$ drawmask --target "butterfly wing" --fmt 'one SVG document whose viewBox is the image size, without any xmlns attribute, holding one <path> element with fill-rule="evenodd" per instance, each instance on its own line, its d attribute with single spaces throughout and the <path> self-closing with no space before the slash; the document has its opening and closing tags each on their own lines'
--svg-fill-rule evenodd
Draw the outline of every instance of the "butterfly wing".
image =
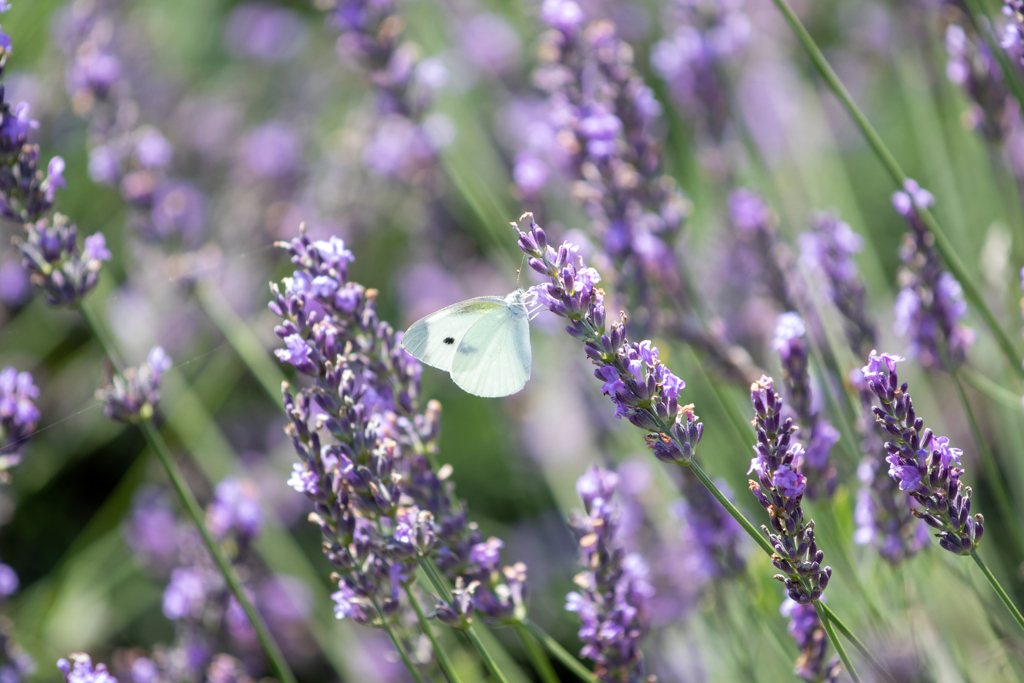
<svg viewBox="0 0 1024 683">
<path fill-rule="evenodd" d="M 456 384 L 469 393 L 483 397 L 501 397 L 516 393 L 522 389 L 530 378 L 532 359 L 528 317 L 514 314 L 507 306 L 487 313 L 466 332 L 459 345 L 451 369 L 451 375 Z"/>
<path fill-rule="evenodd" d="M 459 345 L 470 328 L 489 313 L 498 310 L 506 310 L 505 300 L 501 297 L 488 296 L 470 299 L 449 306 L 422 318 L 409 327 L 402 338 L 401 345 L 409 353 L 422 362 L 445 371 L 451 371 L 452 363 Z"/>
</svg>

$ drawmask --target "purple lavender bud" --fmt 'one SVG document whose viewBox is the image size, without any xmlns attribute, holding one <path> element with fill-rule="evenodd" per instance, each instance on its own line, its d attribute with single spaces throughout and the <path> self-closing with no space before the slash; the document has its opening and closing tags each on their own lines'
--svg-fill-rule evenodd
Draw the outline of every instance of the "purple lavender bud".
<svg viewBox="0 0 1024 683">
<path fill-rule="evenodd" d="M 760 195 L 745 189 L 740 188 L 730 193 L 728 200 L 730 217 L 733 224 L 741 231 L 750 232 L 761 229 L 766 225 L 770 224 L 773 220 L 771 210 Z"/>
<path fill-rule="evenodd" d="M 589 512 L 595 499 L 608 500 L 614 492 L 619 482 L 619 475 L 614 472 L 592 465 L 587 469 L 586 473 L 578 478 L 576 485 L 576 491 L 583 501 L 585 509 Z"/>
<path fill-rule="evenodd" d="M 160 346 L 151 349 L 146 362 L 137 368 L 128 368 L 123 373 L 115 375 L 108 372 L 104 386 L 96 392 L 97 398 L 104 402 L 104 413 L 111 419 L 123 422 L 132 423 L 151 418 L 158 402 L 162 374 L 172 367 L 171 360 Z"/>
<path fill-rule="evenodd" d="M 541 10 L 541 21 L 550 26 L 566 33 L 573 33 L 585 20 L 585 15 L 579 5 L 572 0 L 544 0 Z"/>
<path fill-rule="evenodd" d="M 177 235 L 188 241 L 193 241 L 199 238 L 205 226 L 205 198 L 199 190 L 187 183 L 172 183 L 159 187 L 154 194 L 151 217 L 152 227 L 157 237 L 164 239 Z"/>
<path fill-rule="evenodd" d="M 176 518 L 159 491 L 149 487 L 142 487 L 135 497 L 132 510 L 124 529 L 125 541 L 137 558 L 145 565 L 163 567 L 172 566 L 182 538 Z"/>
<path fill-rule="evenodd" d="M 254 482 L 233 477 L 228 477 L 216 485 L 214 492 L 214 499 L 207 508 L 207 523 L 210 531 L 216 538 L 222 538 L 232 532 L 240 542 L 248 542 L 256 538 L 260 533 L 263 521 L 263 514 L 259 504 L 259 490 Z"/>
<path fill-rule="evenodd" d="M 105 664 L 101 663 L 94 667 L 90 655 L 83 653 L 72 653 L 66 658 L 59 659 L 56 666 L 62 673 L 66 683 L 117 683 L 117 679 L 108 672 Z"/>
<path fill-rule="evenodd" d="M 15 258 L 3 262 L 0 266 L 0 302 L 10 308 L 16 308 L 26 303 L 30 297 L 32 290 L 29 273 Z"/>
<path fill-rule="evenodd" d="M 31 374 L 27 372 L 19 372 L 13 367 L 9 366 L 0 371 L 0 455 L 0 472 L 19 463 L 18 451 L 30 435 L 34 432 L 41 415 L 34 402 L 39 396 L 39 390 L 34 384 Z"/>
<path fill-rule="evenodd" d="M 170 581 L 164 592 L 163 599 L 163 612 L 166 617 L 173 621 L 189 618 L 198 618 L 205 604 L 207 596 L 207 586 L 202 573 L 192 568 L 178 568 L 173 570 Z"/>
<path fill-rule="evenodd" d="M 286 348 L 275 350 L 275 354 L 281 361 L 290 363 L 298 370 L 303 373 L 315 376 L 319 374 L 319 370 L 315 362 L 311 358 L 314 351 L 301 336 L 297 334 L 292 334 L 285 338 Z"/>
<path fill-rule="evenodd" d="M 89 151 L 88 174 L 93 183 L 116 186 L 122 177 L 121 158 L 112 148 L 101 144 Z"/>
<path fill-rule="evenodd" d="M 112 259 L 112 254 L 106 246 L 105 236 L 101 233 L 97 232 L 85 239 L 83 250 L 83 257 L 86 262 L 106 262 Z"/>
<path fill-rule="evenodd" d="M 13 568 L 6 564 L 0 562 L 0 602 L 2 602 L 8 597 L 17 592 L 20 584 L 17 574 Z"/>
<path fill-rule="evenodd" d="M 258 2 L 248 2 L 234 8 L 226 21 L 225 32 L 225 41 L 229 49 L 235 56 L 269 62 L 287 61 L 299 55 L 307 43 L 308 38 L 306 29 L 301 17 L 291 10 L 268 3 Z"/>
<path fill-rule="evenodd" d="M 247 170 L 257 177 L 273 179 L 293 175 L 301 167 L 302 161 L 301 139 L 293 129 L 282 121 L 270 121 L 255 128 L 244 138 L 241 144 L 243 162 Z"/>
<path fill-rule="evenodd" d="M 156 129 L 144 129 L 135 144 L 135 154 L 140 166 L 147 169 L 156 169 L 166 167 L 171 161 L 173 154 L 173 148 L 168 140 Z M 90 156 L 90 172 L 94 162 Z M 107 169 L 96 169 L 101 171 Z"/>
</svg>

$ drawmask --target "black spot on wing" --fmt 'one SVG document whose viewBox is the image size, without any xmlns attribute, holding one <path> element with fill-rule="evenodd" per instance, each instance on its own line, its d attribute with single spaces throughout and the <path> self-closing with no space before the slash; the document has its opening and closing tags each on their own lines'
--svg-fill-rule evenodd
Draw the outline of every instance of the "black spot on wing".
<svg viewBox="0 0 1024 683">
<path fill-rule="evenodd" d="M 443 341 L 445 344 L 450 345 L 454 344 L 454 338 L 449 336 L 450 337 L 446 337 Z"/>
</svg>

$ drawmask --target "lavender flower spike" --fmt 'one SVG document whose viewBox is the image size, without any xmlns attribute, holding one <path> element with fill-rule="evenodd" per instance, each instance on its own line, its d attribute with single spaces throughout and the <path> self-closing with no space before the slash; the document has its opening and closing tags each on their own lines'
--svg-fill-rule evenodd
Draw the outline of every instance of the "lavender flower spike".
<svg viewBox="0 0 1024 683">
<path fill-rule="evenodd" d="M 975 340 L 974 330 L 960 323 L 967 311 L 961 286 L 952 274 L 942 269 L 941 259 L 934 245 L 934 238 L 918 214 L 918 210 L 930 207 L 934 202 L 932 195 L 911 179 L 906 179 L 905 190 L 894 193 L 892 200 L 894 208 L 907 222 L 911 229 L 905 237 L 899 253 L 904 266 L 899 275 L 901 290 L 895 302 L 896 323 L 895 330 L 898 335 L 910 335 L 910 355 L 916 357 L 926 367 L 933 369 L 958 367 L 964 362 L 967 350 Z"/>
<path fill-rule="evenodd" d="M 378 627 L 401 619 L 403 589 L 413 581 L 420 560 L 428 558 L 459 588 L 452 600 L 437 607 L 435 617 L 464 628 L 477 616 L 487 622 L 516 623 L 526 617 L 526 565 L 499 566 L 500 539 L 484 539 L 455 496 L 448 466 L 435 470 L 430 461 L 436 456 L 440 425 L 440 403 L 433 401 L 419 407 L 421 365 L 400 346 L 401 334 L 377 316 L 376 292 L 348 280 L 347 266 L 353 257 L 340 239 L 313 242 L 302 227 L 299 237 L 278 245 L 288 249 L 298 270 L 280 285 L 272 285 L 271 310 L 283 320 L 275 331 L 287 345 L 277 355 L 309 378 L 312 385 L 293 394 L 287 383 L 284 388 L 285 410 L 290 422 L 286 429 L 300 458 L 288 483 L 315 503 L 310 520 L 319 525 L 324 538 L 324 552 L 334 569 L 338 589 L 333 595 L 336 616 Z"/>
<path fill-rule="evenodd" d="M 62 658 L 57 662 L 57 666 L 64 676 L 66 683 L 117 683 L 118 679 L 109 673 L 105 664 L 101 663 L 94 667 L 90 656 L 85 653 L 72 653 L 66 658 Z"/>
<path fill-rule="evenodd" d="M 51 219 L 45 218 L 25 225 L 25 239 L 14 239 L 21 253 L 23 265 L 30 271 L 32 282 L 43 290 L 50 305 L 75 306 L 97 285 L 102 264 L 112 257 L 102 233 L 96 233 L 86 238 L 81 253 L 78 246 L 76 226 L 65 216 L 58 213 Z"/>
<path fill-rule="evenodd" d="M 877 332 L 865 309 L 866 290 L 854 257 L 863 247 L 863 239 L 833 212 L 823 212 L 812 216 L 812 230 L 802 233 L 798 238 L 801 254 L 801 262 L 820 277 L 820 282 L 829 298 L 845 319 L 848 342 L 859 358 L 875 345 Z"/>
<path fill-rule="evenodd" d="M 595 673 L 601 681 L 609 683 L 638 682 L 644 681 L 642 656 L 638 645 L 650 626 L 650 601 L 655 591 L 647 581 L 648 567 L 638 554 L 624 552 L 618 526 L 620 512 L 618 504 L 612 500 L 619 477 L 614 473 L 592 466 L 577 482 L 577 490 L 584 502 L 586 516 L 572 515 L 570 523 L 579 544 L 581 565 L 586 569 L 574 578 L 581 591 L 568 593 L 566 609 L 577 613 L 581 621 L 579 636 L 584 645 L 580 655 L 596 662 Z"/>
<path fill-rule="evenodd" d="M 19 446 L 33 433 L 41 414 L 33 402 L 39 395 L 39 389 L 34 385 L 32 377 L 28 372 L 19 372 L 13 367 L 5 367 L 0 373 L 0 480 L 5 471 L 20 463 Z"/>
<path fill-rule="evenodd" d="M 798 603 L 787 597 L 780 608 L 780 613 L 790 619 L 787 631 L 796 641 L 800 651 L 794 672 L 804 680 L 816 683 L 833 683 L 838 680 L 843 670 L 839 662 L 838 656 L 833 657 L 831 661 L 826 662 L 828 643 L 827 635 L 813 606 Z"/>
<path fill-rule="evenodd" d="M 157 346 L 151 349 L 146 362 L 138 368 L 129 368 L 116 376 L 108 365 L 106 383 L 96 393 L 97 398 L 104 401 L 104 412 L 110 419 L 133 424 L 151 417 L 158 401 L 162 374 L 171 368 L 172 362 L 161 347 Z"/>
<path fill-rule="evenodd" d="M 816 410 L 812 407 L 810 378 L 808 370 L 808 352 L 805 335 L 806 329 L 802 318 L 796 312 L 787 312 L 778 316 L 772 348 L 780 354 L 783 368 L 783 376 L 790 404 L 796 414 L 801 428 L 807 431 L 807 448 L 796 464 L 796 469 L 808 478 L 806 495 L 812 500 L 821 496 L 830 498 L 834 492 L 837 480 L 836 468 L 829 462 L 829 450 L 839 439 L 839 432 Z"/>
<path fill-rule="evenodd" d="M 983 517 L 980 513 L 971 516 L 971 489 L 959 480 L 964 471 L 960 465 L 961 450 L 951 446 L 947 437 L 933 435 L 931 428 L 925 428 L 923 419 L 916 416 L 906 382 L 901 384 L 896 373 L 896 364 L 906 359 L 898 355 L 871 351 L 868 363 L 862 370 L 867 385 L 882 405 L 874 408 L 877 424 L 890 440 L 885 443 L 889 474 L 920 507 L 911 507 L 911 513 L 939 531 L 937 535 L 941 547 L 956 554 L 968 555 L 979 545 L 984 532 Z"/>
<path fill-rule="evenodd" d="M 528 257 L 531 268 L 549 278 L 548 282 L 532 288 L 538 303 L 557 315 L 568 319 L 567 333 L 584 342 L 586 354 L 596 367 L 595 376 L 603 382 L 602 392 L 616 404 L 616 418 L 625 417 L 634 425 L 648 432 L 645 438 L 648 446 L 660 460 L 685 465 L 689 463 L 703 434 L 703 426 L 694 412 L 694 405 L 680 406 L 678 400 L 686 382 L 673 374 L 660 360 L 658 349 L 648 340 L 638 343 L 627 342 L 625 320 L 611 324 L 611 331 L 606 331 L 604 291 L 596 286 L 601 279 L 596 270 L 585 266 L 581 257 L 576 256 L 577 246 L 566 241 L 557 251 L 547 244 L 546 234 L 534 221 L 531 212 L 520 217 L 520 222 L 528 222 L 528 230 L 523 232 L 513 223 L 519 235 L 519 246 Z"/>
<path fill-rule="evenodd" d="M 757 472 L 758 481 L 749 480 L 750 490 L 771 517 L 771 530 L 762 526 L 776 552 L 772 556 L 773 564 L 783 573 L 774 577 L 785 583 L 789 597 L 801 604 L 808 604 L 821 598 L 831 576 L 831 568 L 823 565 L 824 553 L 816 547 L 813 519 L 805 521 L 801 502 L 806 488 L 806 477 L 796 471 L 796 464 L 804 455 L 804 448 L 792 437 L 796 430 L 792 418 L 781 418 L 782 400 L 775 391 L 771 377 L 763 376 L 751 386 L 751 400 L 754 408 L 757 443 L 749 472 Z"/>
</svg>

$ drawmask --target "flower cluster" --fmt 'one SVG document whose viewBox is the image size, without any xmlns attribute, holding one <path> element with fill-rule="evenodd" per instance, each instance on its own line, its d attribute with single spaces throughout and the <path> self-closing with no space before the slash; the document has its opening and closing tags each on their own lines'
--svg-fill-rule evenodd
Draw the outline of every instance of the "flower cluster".
<svg viewBox="0 0 1024 683">
<path fill-rule="evenodd" d="M 64 49 L 67 60 L 65 84 L 75 112 L 89 122 L 89 175 L 94 182 L 116 188 L 132 210 L 131 222 L 141 234 L 153 239 L 164 240 L 174 237 L 193 243 L 201 236 L 205 220 L 205 198 L 195 186 L 173 179 L 169 174 L 175 148 L 160 129 L 143 121 L 149 102 L 145 101 L 147 91 L 152 91 L 153 75 L 138 66 L 146 61 L 138 54 L 140 43 L 132 37 L 132 28 L 122 25 L 119 16 L 119 2 L 89 2 L 78 0 L 71 3 L 59 17 L 55 27 L 58 43 Z"/>
<path fill-rule="evenodd" d="M 686 383 L 670 371 L 659 359 L 658 349 L 648 340 L 638 343 L 627 342 L 625 321 L 611 323 L 611 331 L 606 331 L 604 292 L 596 286 L 601 279 L 596 270 L 585 266 L 575 244 L 564 242 L 558 250 L 548 245 L 545 231 L 533 221 L 533 214 L 527 213 L 520 218 L 520 222 L 528 221 L 526 233 L 516 224 L 519 248 L 527 255 L 531 268 L 549 278 L 549 282 L 533 287 L 538 304 L 569 321 L 565 331 L 584 343 L 587 357 L 596 365 L 595 376 L 603 381 L 602 392 L 610 397 L 616 406 L 616 417 L 628 419 L 632 424 L 648 432 L 646 443 L 660 460 L 684 465 L 690 462 L 703 435 L 703 425 L 695 414 L 693 405 L 681 406 L 677 400 Z"/>
<path fill-rule="evenodd" d="M 87 653 L 71 653 L 67 658 L 61 658 L 57 663 L 57 667 L 62 673 L 66 683 L 117 683 L 117 678 L 110 674 L 105 664 L 101 663 L 94 667 L 91 658 Z"/>
<path fill-rule="evenodd" d="M 1017 108 L 1012 102 L 998 63 L 983 40 L 958 23 L 952 23 L 947 26 L 945 37 L 945 45 L 948 56 L 946 67 L 947 78 L 964 90 L 971 103 L 963 119 L 969 128 L 979 131 L 985 138 L 995 141 L 1001 141 L 1010 133 Z"/>
<path fill-rule="evenodd" d="M 676 260 L 670 245 L 691 211 L 690 203 L 661 168 L 661 153 L 653 131 L 661 115 L 660 105 L 633 65 L 633 49 L 618 37 L 615 25 L 608 21 L 587 22 L 582 9 L 572 0 L 546 0 L 540 17 L 551 29 L 541 37 L 541 62 L 533 81 L 548 94 L 550 117 L 558 150 L 568 162 L 568 171 L 575 182 L 572 194 L 590 215 L 592 230 L 625 278 L 631 280 L 631 295 L 636 303 L 650 306 L 649 281 L 655 281 L 671 292 L 679 288 Z M 536 155 L 520 156 L 514 176 L 525 179 L 536 175 L 523 172 L 522 166 L 538 164 Z M 526 195 L 540 188 L 520 185 Z"/>
<path fill-rule="evenodd" d="M 9 366 L 0 371 L 0 455 L 0 473 L 20 463 L 20 458 L 17 452 L 22 444 L 34 431 L 41 415 L 34 402 L 39 396 L 39 389 L 34 385 L 32 375 L 27 372 L 19 372 L 13 367 Z"/>
<path fill-rule="evenodd" d="M 803 679 L 815 683 L 836 683 L 843 670 L 837 655 L 827 662 L 828 639 L 814 606 L 809 604 L 801 604 L 787 597 L 780 608 L 780 613 L 790 619 L 787 630 L 796 642 L 800 650 L 800 654 L 796 662 L 795 673 Z"/>
<path fill-rule="evenodd" d="M 418 46 L 405 38 L 405 25 L 394 0 L 335 0 L 328 22 L 340 32 L 336 49 L 343 59 L 364 72 L 374 89 L 378 119 L 371 139 L 363 151 L 363 163 L 373 173 L 418 184 L 430 180 L 438 151 L 451 141 L 454 131 L 452 123 L 442 114 L 426 114 L 433 100 L 433 91 L 445 85 L 449 76 L 446 68 L 438 58 L 423 59 Z"/>
<path fill-rule="evenodd" d="M 926 545 L 929 539 L 928 526 L 918 524 L 912 513 L 909 496 L 888 473 L 884 461 L 887 454 L 879 430 L 875 429 L 874 395 L 865 380 L 861 368 L 850 372 L 851 385 L 860 395 L 862 415 L 858 422 L 858 429 L 862 437 L 862 451 L 864 455 L 857 471 L 861 486 L 858 491 L 854 517 L 857 527 L 853 537 L 855 544 L 875 546 L 882 557 L 894 564 L 914 555 Z"/>
<path fill-rule="evenodd" d="M 677 515 L 686 522 L 686 547 L 698 561 L 701 572 L 709 579 L 740 576 L 745 568 L 745 560 L 742 553 L 743 531 L 738 522 L 726 512 L 722 506 L 689 469 L 680 468 L 681 482 L 680 488 L 683 498 L 677 508 Z M 716 480 L 715 483 L 726 497 L 732 499 L 732 494 L 725 482 Z"/>
<path fill-rule="evenodd" d="M 899 253 L 904 266 L 899 275 L 900 290 L 895 303 L 895 331 L 899 336 L 910 335 L 910 355 L 917 358 L 925 367 L 933 369 L 957 367 L 964 362 L 967 350 L 975 338 L 974 331 L 960 322 L 967 312 L 961 286 L 951 273 L 942 269 L 940 257 L 934 245 L 934 237 L 917 212 L 933 205 L 935 200 L 928 191 L 921 189 L 915 181 L 907 178 L 904 190 L 895 192 L 892 198 L 894 208 L 907 222 L 911 230 L 905 237 Z"/>
<path fill-rule="evenodd" d="M 79 251 L 77 239 L 77 227 L 64 215 L 57 213 L 51 219 L 43 218 L 33 223 L 25 224 L 26 237 L 14 240 L 22 255 L 22 263 L 30 273 L 32 282 L 45 292 L 47 304 L 72 306 L 77 305 L 97 284 L 103 262 L 110 260 L 112 255 L 107 248 L 104 234 L 97 232 L 85 239 L 83 250 Z"/>
<path fill-rule="evenodd" d="M 263 514 L 259 502 L 259 490 L 254 482 L 233 477 L 222 480 L 215 488 L 213 500 L 207 510 L 207 527 L 215 538 L 222 538 L 230 534 L 243 542 L 247 542 L 257 537 L 262 530 Z"/>
<path fill-rule="evenodd" d="M 49 161 L 45 172 L 40 168 L 40 146 L 28 142 L 29 132 L 39 126 L 38 122 L 29 117 L 29 104 L 22 102 L 13 108 L 5 99 L 5 89 L 0 85 L 0 215 L 11 221 L 24 224 L 37 221 L 52 208 L 57 190 L 65 185 L 63 174 L 66 165 L 61 157 L 54 157 Z M 0 32 L 0 78 L 2 78 L 12 49 L 10 37 Z M 0 15 L 9 10 L 11 6 L 0 2 Z"/>
<path fill-rule="evenodd" d="M 298 269 L 280 285 L 272 285 L 271 310 L 284 320 L 275 330 L 287 346 L 276 353 L 313 383 L 293 396 L 288 385 L 284 387 L 285 408 L 291 422 L 286 429 L 300 458 L 288 483 L 314 502 L 315 512 L 310 516 L 324 534 L 324 552 L 335 570 L 339 588 L 334 595 L 337 617 L 351 617 L 359 623 L 381 625 L 381 619 L 393 619 L 400 606 L 401 589 L 411 584 L 420 560 L 430 558 L 460 588 L 451 604 L 439 607 L 438 616 L 465 626 L 476 612 L 487 621 L 513 622 L 525 617 L 526 566 L 519 564 L 499 570 L 500 539 L 483 540 L 475 524 L 470 523 L 448 480 L 451 467 L 434 467 L 440 424 L 440 404 L 432 400 L 423 411 L 418 406 L 421 365 L 400 347 L 401 336 L 377 316 L 376 293 L 348 280 L 347 265 L 353 258 L 340 239 L 313 242 L 304 231 L 284 246 Z"/>
<path fill-rule="evenodd" d="M 135 660 L 131 666 L 133 679 L 146 668 L 156 671 L 181 670 L 169 680 L 192 680 L 217 658 L 214 653 L 227 652 L 249 658 L 260 649 L 255 633 L 242 606 L 233 595 L 193 525 L 177 518 L 161 492 L 146 487 L 138 493 L 125 529 L 125 539 L 145 571 L 167 581 L 162 600 L 163 615 L 176 624 L 176 641 L 153 651 L 145 661 Z M 307 589 L 296 579 L 283 575 L 268 575 L 256 558 L 252 545 L 260 533 L 262 515 L 256 486 L 251 480 L 229 477 L 217 484 L 206 512 L 208 526 L 244 584 L 244 589 L 286 652 L 298 651 L 308 635 L 303 624 L 310 608 Z M 186 652 L 191 654 L 178 662 Z"/>
<path fill-rule="evenodd" d="M 764 198 L 752 191 L 741 188 L 731 192 L 728 199 L 730 219 L 741 245 L 756 259 L 759 272 L 756 278 L 764 285 L 768 293 L 783 310 L 795 310 L 793 283 L 786 273 L 793 272 L 792 256 L 778 238 L 776 217 Z M 744 288 L 749 290 L 749 282 L 754 278 L 744 273 Z"/>
<path fill-rule="evenodd" d="M 979 514 L 971 515 L 971 489 L 960 481 L 963 471 L 960 465 L 961 450 L 951 446 L 947 437 L 934 435 L 930 428 L 925 428 L 923 419 L 916 416 L 906 382 L 900 384 L 896 371 L 896 364 L 905 359 L 897 355 L 872 351 L 867 365 L 862 369 L 864 380 L 881 405 L 874 408 L 877 423 L 888 439 L 884 445 L 889 465 L 888 473 L 919 506 L 911 508 L 911 513 L 939 531 L 937 535 L 941 547 L 956 554 L 968 555 L 977 547 L 984 533 L 983 516 Z"/>
<path fill-rule="evenodd" d="M 757 472 L 758 481 L 749 480 L 750 490 L 770 516 L 771 529 L 762 526 L 775 552 L 772 556 L 773 563 L 782 573 L 774 577 L 785 583 L 789 597 L 801 604 L 808 604 L 819 599 L 826 588 L 832 573 L 831 567 L 823 566 L 824 554 L 816 545 L 813 520 L 805 520 L 802 502 L 807 483 L 805 476 L 797 471 L 797 464 L 804 456 L 804 449 L 793 436 L 797 429 L 791 418 L 782 418 L 783 401 L 774 390 L 773 379 L 765 376 L 751 386 L 751 400 L 754 408 L 757 439 L 749 472 Z"/>
<path fill-rule="evenodd" d="M 837 482 L 837 471 L 829 461 L 829 451 L 839 440 L 839 432 L 812 406 L 811 384 L 809 372 L 805 325 L 798 313 L 788 312 L 778 316 L 772 348 L 779 353 L 782 363 L 784 380 L 790 405 L 797 417 L 797 422 L 807 433 L 806 441 L 807 445 L 802 455 L 796 462 L 796 469 L 807 477 L 806 495 L 812 500 L 821 497 L 831 498 Z"/>
<path fill-rule="evenodd" d="M 619 476 L 594 465 L 577 482 L 577 492 L 583 500 L 586 516 L 573 515 L 569 520 L 580 548 L 580 563 L 585 569 L 574 578 L 581 591 L 568 593 L 566 609 L 577 613 L 581 622 L 579 636 L 584 645 L 580 655 L 596 662 L 595 673 L 601 681 L 638 683 L 644 680 L 642 656 L 639 645 L 650 626 L 650 603 L 655 591 L 647 581 L 648 565 L 638 554 L 624 552 L 619 534 L 619 506 L 613 499 Z"/>
<path fill-rule="evenodd" d="M 854 257 L 862 249 L 863 239 L 833 212 L 821 212 L 812 218 L 812 230 L 802 233 L 798 238 L 802 263 L 819 278 L 817 283 L 822 287 L 828 298 L 843 316 L 848 340 L 857 357 L 861 357 L 874 347 L 877 332 L 865 309 L 866 292 Z"/>
<path fill-rule="evenodd" d="M 723 69 L 743 53 L 751 34 L 751 23 L 746 11 L 744 0 L 706 1 L 678 0 L 667 4 L 665 20 L 673 29 L 651 49 L 651 63 L 654 69 L 668 84 L 673 97 L 696 127 L 699 141 L 720 146 L 727 133 L 731 113 L 727 85 L 723 80 Z"/>
<path fill-rule="evenodd" d="M 96 397 L 104 402 L 104 412 L 108 418 L 125 423 L 134 423 L 151 418 L 158 402 L 162 374 L 171 368 L 172 362 L 161 346 L 155 346 L 149 352 L 146 362 L 137 368 L 128 368 L 120 373 L 114 373 L 109 364 L 106 369 L 106 380 L 103 387 L 97 390 Z"/>
</svg>

